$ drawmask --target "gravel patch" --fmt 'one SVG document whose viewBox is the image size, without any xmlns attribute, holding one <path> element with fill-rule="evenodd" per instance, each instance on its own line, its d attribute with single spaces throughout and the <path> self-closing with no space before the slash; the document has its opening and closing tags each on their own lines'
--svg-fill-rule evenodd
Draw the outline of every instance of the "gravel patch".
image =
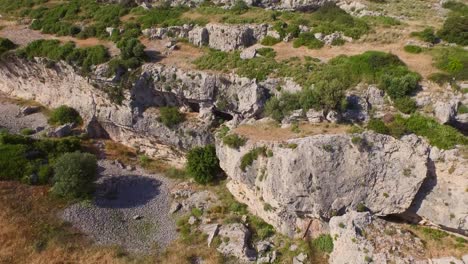
<svg viewBox="0 0 468 264">
<path fill-rule="evenodd" d="M 147 174 L 139 170 L 133 171 L 122 169 L 108 160 L 99 160 L 99 166 L 101 171 L 94 200 L 90 203 L 81 202 L 73 205 L 63 211 L 61 218 L 66 221 L 70 222 L 77 228 L 94 239 L 98 244 L 113 245 L 120 245 L 129 251 L 140 252 L 147 252 L 155 248 L 162 249 L 166 248 L 177 236 L 175 221 L 170 212 L 171 199 L 169 191 L 173 184 L 171 180 L 159 175 Z"/>
<path fill-rule="evenodd" d="M 35 129 L 39 127 L 48 128 L 47 119 L 44 115 L 40 112 L 25 116 L 20 117 L 18 114 L 21 107 L 15 104 L 5 101 L 0 101 L 0 128 L 6 129 L 11 133 L 19 133 L 22 129 L 27 128 Z"/>
</svg>

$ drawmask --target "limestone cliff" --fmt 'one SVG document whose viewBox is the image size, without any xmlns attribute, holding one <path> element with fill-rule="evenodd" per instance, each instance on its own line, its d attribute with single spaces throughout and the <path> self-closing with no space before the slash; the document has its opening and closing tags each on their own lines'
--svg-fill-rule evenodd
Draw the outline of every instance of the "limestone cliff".
<svg viewBox="0 0 468 264">
<path fill-rule="evenodd" d="M 230 179 L 228 187 L 237 199 L 248 204 L 250 209 L 283 233 L 293 236 L 297 232 L 304 232 L 312 218 L 326 221 L 335 215 L 339 215 L 350 209 L 368 209 L 374 214 L 381 216 L 406 212 L 427 175 L 427 165 L 429 150 L 428 145 L 416 136 L 405 136 L 401 141 L 388 136 L 372 133 L 352 134 L 319 135 L 279 142 L 248 142 L 238 150 L 217 142 L 217 151 L 221 166 Z M 241 165 L 243 157 L 251 150 L 263 146 L 267 148 L 267 156 L 259 155 L 255 161 L 243 171 Z"/>
</svg>

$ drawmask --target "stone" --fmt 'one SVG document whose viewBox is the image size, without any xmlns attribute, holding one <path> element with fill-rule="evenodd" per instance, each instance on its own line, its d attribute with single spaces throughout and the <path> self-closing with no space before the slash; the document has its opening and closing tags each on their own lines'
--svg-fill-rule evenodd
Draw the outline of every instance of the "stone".
<svg viewBox="0 0 468 264">
<path fill-rule="evenodd" d="M 130 171 L 134 171 L 135 169 L 136 168 L 132 165 L 127 165 L 126 168 L 126 170 Z"/>
<path fill-rule="evenodd" d="M 374 213 L 381 216 L 403 213 L 409 208 L 427 175 L 429 150 L 428 144 L 416 136 L 406 136 L 399 140 L 392 137 L 371 132 L 364 132 L 360 134 L 327 134 L 287 140 L 283 142 L 273 142 L 257 143 L 249 141 L 239 150 L 231 149 L 220 141 L 216 141 L 216 148 L 221 167 L 229 178 L 227 186 L 236 199 L 248 206 L 250 211 L 275 227 L 278 232 L 291 236 L 296 236 L 296 227 L 305 230 L 308 226 L 302 223 L 303 215 L 313 218 L 326 219 L 338 211 L 350 208 L 355 208 L 362 203 Z M 260 157 L 244 172 L 240 167 L 242 157 L 253 148 L 266 145 L 274 156 L 266 158 Z M 360 137 L 363 143 L 358 147 L 352 143 L 352 137 Z M 270 204 L 275 210 L 264 210 L 264 203 Z M 260 173 L 268 175 L 264 180 L 259 180 Z M 295 148 L 285 147 L 294 144 Z M 365 184 L 372 181 L 373 185 Z"/>
<path fill-rule="evenodd" d="M 241 52 L 240 57 L 240 58 L 245 60 L 246 59 L 254 59 L 252 58 L 256 57 L 257 51 L 255 48 L 247 48 L 249 49 L 245 49 Z"/>
<path fill-rule="evenodd" d="M 459 102 L 457 101 L 443 102 L 439 101 L 434 104 L 434 114 L 437 119 L 443 124 L 446 124 L 453 120 L 456 114 L 457 108 Z"/>
<path fill-rule="evenodd" d="M 20 108 L 19 116 L 25 116 L 33 114 L 39 112 L 41 108 L 40 106 L 25 106 Z"/>
<path fill-rule="evenodd" d="M 188 219 L 188 223 L 191 225 L 193 225 L 197 222 L 197 218 L 193 216 L 190 216 L 189 221 Z"/>
<path fill-rule="evenodd" d="M 115 160 L 114 163 L 117 167 L 121 169 L 125 169 L 125 165 L 119 160 Z"/>
<path fill-rule="evenodd" d="M 307 118 L 307 119 L 309 122 L 310 123 L 321 123 L 325 119 L 324 115 L 323 110 L 319 111 L 317 111 L 313 109 L 309 109 L 306 114 Z"/>
<path fill-rule="evenodd" d="M 105 29 L 109 36 L 112 36 L 112 34 L 115 28 L 113 27 L 106 27 L 106 29 Z"/>
<path fill-rule="evenodd" d="M 333 44 L 336 40 L 342 39 L 343 34 L 340 32 L 334 32 L 334 33 L 324 36 L 322 40 L 323 41 L 325 45 L 329 45 L 329 46 Z"/>
<path fill-rule="evenodd" d="M 140 215 L 135 215 L 131 218 L 134 220 L 141 220 L 143 217 Z"/>
<path fill-rule="evenodd" d="M 294 257 L 293 260 L 293 264 L 301 264 L 305 262 L 307 258 L 307 255 L 303 253 L 300 253 L 300 254 Z"/>
<path fill-rule="evenodd" d="M 272 246 L 272 243 L 268 241 L 258 241 L 256 245 L 257 252 L 260 254 L 260 253 L 264 253 L 270 250 Z"/>
<path fill-rule="evenodd" d="M 171 205 L 169 212 L 172 214 L 176 213 L 178 211 L 182 208 L 182 205 L 181 204 L 177 202 L 173 202 Z"/>
<path fill-rule="evenodd" d="M 50 137 L 55 137 L 60 138 L 65 137 L 71 135 L 72 131 L 72 125 L 70 124 L 65 124 L 56 128 L 47 135 Z"/>
<path fill-rule="evenodd" d="M 295 244 L 292 244 L 289 249 L 289 251 L 296 251 L 298 248 L 299 247 Z"/>
<path fill-rule="evenodd" d="M 367 90 L 367 100 L 370 105 L 370 107 L 377 108 L 382 107 L 385 103 L 384 95 L 385 95 L 384 91 L 383 91 L 379 89 L 375 86 L 374 85 L 370 85 Z"/>
<path fill-rule="evenodd" d="M 213 239 L 218 234 L 219 228 L 219 224 L 205 224 L 207 225 L 202 225 L 200 228 L 202 232 L 208 235 L 207 242 L 208 247 L 210 247 Z"/>
<path fill-rule="evenodd" d="M 336 123 L 339 122 L 340 118 L 339 113 L 335 111 L 329 111 L 327 115 L 326 116 L 326 120 L 327 120 L 332 123 Z"/>
<path fill-rule="evenodd" d="M 219 230 L 218 234 L 221 238 L 222 243 L 218 246 L 217 250 L 224 255 L 237 257 L 240 261 L 254 261 L 256 258 L 255 250 L 249 249 L 248 243 L 250 236 L 250 231 L 242 224 L 238 223 L 234 223 L 221 226 Z"/>
</svg>

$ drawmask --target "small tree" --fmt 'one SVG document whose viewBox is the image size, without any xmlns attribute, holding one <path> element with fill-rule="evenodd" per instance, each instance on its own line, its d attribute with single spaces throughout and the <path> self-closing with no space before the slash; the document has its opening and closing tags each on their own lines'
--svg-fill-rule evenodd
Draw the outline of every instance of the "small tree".
<svg viewBox="0 0 468 264">
<path fill-rule="evenodd" d="M 78 112 L 74 109 L 65 105 L 63 105 L 53 110 L 48 121 L 50 124 L 61 125 L 68 123 L 79 123 L 83 122 Z"/>
<path fill-rule="evenodd" d="M 186 170 L 189 176 L 193 177 L 195 181 L 201 184 L 206 184 L 213 181 L 220 169 L 219 164 L 219 160 L 216 155 L 215 147 L 212 145 L 208 145 L 204 147 L 196 147 L 189 151 L 187 155 L 187 161 Z"/>
<path fill-rule="evenodd" d="M 97 165 L 97 161 L 94 155 L 87 153 L 73 152 L 75 153 L 67 153 L 58 158 L 54 166 L 55 175 L 54 176 L 54 185 L 52 189 L 53 193 L 61 197 L 70 198 L 82 198 L 91 194 L 94 189 L 94 181 L 96 177 Z"/>
</svg>

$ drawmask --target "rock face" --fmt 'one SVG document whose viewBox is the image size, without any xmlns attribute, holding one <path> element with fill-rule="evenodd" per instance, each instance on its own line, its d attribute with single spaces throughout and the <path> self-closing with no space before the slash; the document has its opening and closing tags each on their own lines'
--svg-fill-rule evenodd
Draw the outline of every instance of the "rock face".
<svg viewBox="0 0 468 264">
<path fill-rule="evenodd" d="M 200 46 L 206 45 L 212 48 L 224 51 L 229 51 L 246 48 L 254 44 L 267 35 L 269 25 L 265 24 L 226 25 L 224 24 L 208 24 L 204 27 L 196 27 L 188 34 L 189 40 L 192 44 Z"/>
<path fill-rule="evenodd" d="M 282 0 L 278 1 L 274 0 L 259 0 L 261 1 L 245 0 L 246 4 L 252 6 L 257 6 L 266 8 L 279 9 L 288 9 L 307 10 L 316 8 L 328 2 L 337 2 L 334 0 Z M 205 1 L 199 0 L 172 0 L 167 2 L 172 6 L 181 6 L 179 5 L 194 7 L 204 2 Z M 117 3 L 127 5 L 131 3 L 135 3 L 139 5 L 143 3 L 155 3 L 160 1 L 154 0 L 98 0 L 98 2 Z M 235 4 L 236 0 L 214 0 L 213 3 L 219 6 L 231 6 Z"/>
<path fill-rule="evenodd" d="M 468 235 L 468 213 L 466 209 L 468 206 L 468 196 L 466 195 L 468 163 L 459 149 L 442 151 L 434 147 L 431 151 L 430 159 L 431 158 L 430 169 L 428 177 L 423 184 L 411 207 L 407 213 L 418 220 L 441 227 L 448 230 Z"/>
<path fill-rule="evenodd" d="M 201 104 L 217 106 L 216 113 L 221 114 L 223 118 L 228 119 L 235 115 L 242 117 L 249 117 L 258 113 L 261 109 L 266 98 L 267 89 L 251 80 L 233 75 L 211 74 L 194 71 L 185 71 L 156 64 L 147 64 L 142 67 L 142 73 L 131 90 L 124 92 L 124 99 L 120 105 L 112 102 L 107 94 L 99 89 L 110 85 L 106 81 L 81 76 L 69 65 L 63 62 L 56 63 L 52 68 L 46 66 L 47 61 L 42 59 L 29 61 L 12 56 L 0 62 L 0 91 L 7 95 L 34 100 L 48 107 L 57 107 L 61 105 L 67 105 L 76 109 L 85 121 L 85 127 L 93 134 L 107 136 L 126 145 L 138 148 L 150 155 L 167 157 L 176 164 L 181 161 L 182 155 L 167 146 L 172 146 L 182 151 L 197 145 L 204 145 L 214 141 L 209 129 L 212 123 L 188 116 L 187 121 L 169 129 L 159 121 L 159 106 L 185 106 L 197 112 Z"/>
<path fill-rule="evenodd" d="M 423 264 L 444 263 L 448 264 L 453 263 L 458 263 L 463 264 L 466 254 L 462 260 L 452 257 L 427 259 L 424 242 L 412 233 L 402 229 L 399 225 L 387 222 L 374 216 L 367 212 L 357 213 L 359 212 L 351 211 L 342 216 L 333 217 L 330 221 L 330 235 L 334 238 L 334 243 L 333 251 L 330 256 L 329 263 L 334 264 L 340 264 L 345 263 L 350 264 L 373 263 L 408 263 Z"/>
<path fill-rule="evenodd" d="M 377 215 L 385 215 L 403 213 L 410 205 L 427 175 L 428 146 L 415 136 L 405 136 L 401 141 L 388 136 L 371 133 L 361 134 L 321 135 L 289 140 L 284 143 L 257 143 L 249 142 L 238 150 L 228 147 L 217 141 L 217 152 L 221 166 L 230 179 L 228 187 L 235 197 L 249 206 L 250 210 L 274 226 L 281 232 L 291 236 L 295 235 L 296 226 L 305 231 L 312 218 L 325 220 L 350 208 L 356 208 L 364 206 Z M 270 157 L 260 156 L 243 171 L 240 166 L 244 155 L 254 148 L 264 146 L 274 154 Z"/>
</svg>

